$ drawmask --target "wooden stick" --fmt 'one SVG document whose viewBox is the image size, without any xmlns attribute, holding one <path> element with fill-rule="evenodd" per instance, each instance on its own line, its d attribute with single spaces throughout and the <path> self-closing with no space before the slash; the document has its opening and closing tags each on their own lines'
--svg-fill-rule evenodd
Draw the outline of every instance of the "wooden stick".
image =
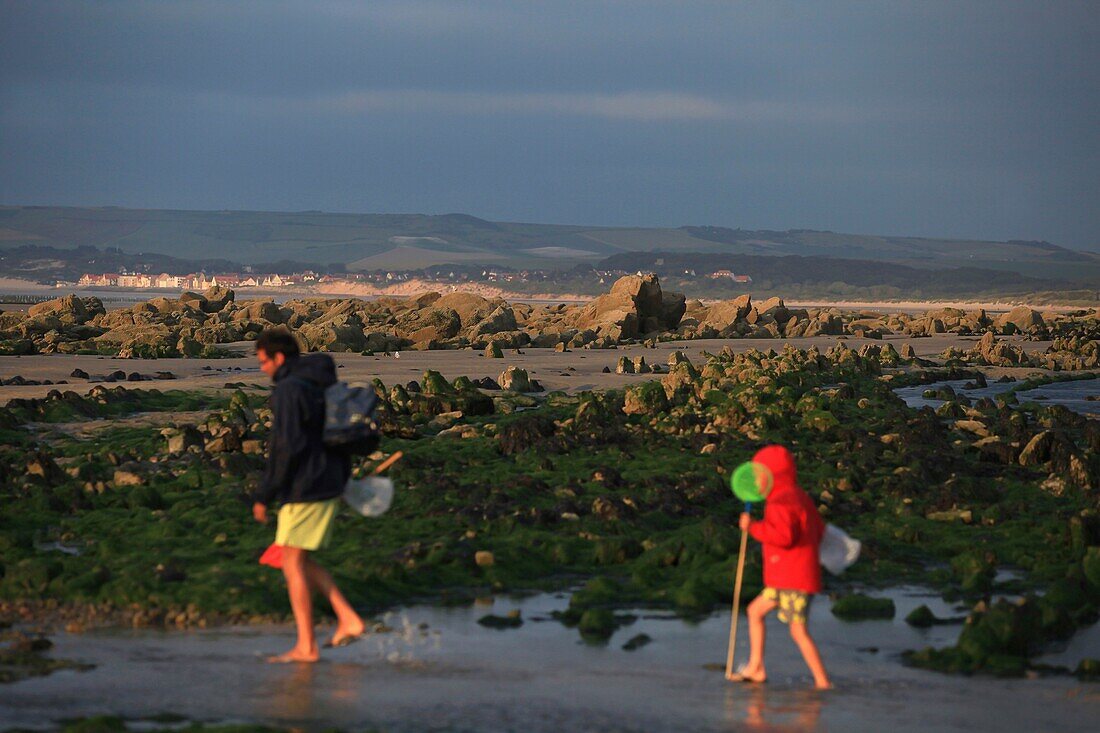
<svg viewBox="0 0 1100 733">
<path fill-rule="evenodd" d="M 748 532 L 742 531 L 740 550 L 736 574 L 732 608 L 731 627 L 726 668 L 726 674 L 727 680 L 733 673 L 734 655 L 739 611 L 739 601 L 743 575 L 744 564 L 747 546 Z"/>
<path fill-rule="evenodd" d="M 400 451 L 396 451 L 376 467 L 372 472 L 375 475 L 380 474 L 390 467 L 403 457 L 403 453 Z"/>
</svg>

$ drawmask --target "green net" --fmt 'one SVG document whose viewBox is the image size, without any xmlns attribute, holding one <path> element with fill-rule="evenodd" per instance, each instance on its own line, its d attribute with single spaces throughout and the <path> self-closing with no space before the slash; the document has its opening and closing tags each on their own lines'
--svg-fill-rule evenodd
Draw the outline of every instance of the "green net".
<svg viewBox="0 0 1100 733">
<path fill-rule="evenodd" d="M 771 471 L 763 464 L 748 461 L 740 465 L 733 473 L 731 477 L 731 488 L 734 494 L 741 500 L 748 503 L 761 502 L 772 487 L 773 477 Z"/>
</svg>

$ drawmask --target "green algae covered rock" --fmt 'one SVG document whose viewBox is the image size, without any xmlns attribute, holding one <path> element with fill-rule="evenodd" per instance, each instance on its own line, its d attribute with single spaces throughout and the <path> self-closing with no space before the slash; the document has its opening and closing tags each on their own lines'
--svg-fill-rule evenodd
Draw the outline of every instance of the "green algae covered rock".
<svg viewBox="0 0 1100 733">
<path fill-rule="evenodd" d="M 1094 595 L 1100 595 L 1100 546 L 1087 547 L 1082 563 L 1082 568 L 1086 579 L 1093 591 Z"/>
<path fill-rule="evenodd" d="M 1086 681 L 1096 682 L 1100 681 L 1100 659 L 1092 658 L 1087 658 L 1080 661 L 1074 673 L 1079 678 Z"/>
<path fill-rule="evenodd" d="M 478 624 L 489 628 L 501 630 L 516 628 L 523 626 L 523 620 L 519 612 L 516 611 L 504 616 L 489 614 L 478 619 Z"/>
<path fill-rule="evenodd" d="M 989 553 L 980 551 L 970 551 L 958 554 L 951 562 L 952 570 L 959 581 L 962 591 L 970 593 L 987 591 L 992 587 L 996 569 L 996 558 Z"/>
<path fill-rule="evenodd" d="M 617 625 L 614 615 L 610 610 L 598 608 L 584 611 L 577 625 L 582 636 L 598 639 L 608 639 L 614 632 Z"/>
<path fill-rule="evenodd" d="M 665 390 L 661 383 L 654 381 L 628 387 L 625 392 L 623 412 L 629 415 L 647 415 L 654 416 L 667 410 L 669 405 Z"/>
<path fill-rule="evenodd" d="M 455 391 L 451 384 L 437 371 L 433 370 L 426 370 L 423 375 L 421 383 L 423 393 L 427 395 L 446 396 L 453 395 Z"/>
<path fill-rule="evenodd" d="M 912 626 L 919 628 L 927 628 L 936 624 L 939 620 L 927 606 L 922 604 L 907 615 L 904 621 Z"/>
<path fill-rule="evenodd" d="M 646 634 L 642 633 L 633 637 L 624 644 L 622 648 L 625 651 L 634 651 L 648 644 L 652 641 L 652 638 Z"/>
<path fill-rule="evenodd" d="M 853 594 L 839 598 L 833 603 L 831 611 L 837 617 L 847 621 L 852 621 L 870 619 L 891 619 L 895 616 L 896 610 L 893 600 L 889 599 L 876 598 L 861 594 Z"/>
<path fill-rule="evenodd" d="M 997 655 L 1025 658 L 1043 642 L 1041 609 L 1033 598 L 1025 598 L 1015 603 L 1003 599 L 991 605 L 980 603 L 968 619 L 960 635 L 957 647 L 980 667 Z"/>
</svg>

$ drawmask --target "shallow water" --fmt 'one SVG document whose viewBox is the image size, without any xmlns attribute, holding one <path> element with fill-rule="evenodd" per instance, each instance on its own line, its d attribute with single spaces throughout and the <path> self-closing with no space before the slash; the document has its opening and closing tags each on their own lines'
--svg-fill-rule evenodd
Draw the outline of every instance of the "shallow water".
<svg viewBox="0 0 1100 733">
<path fill-rule="evenodd" d="M 901 619 L 922 602 L 943 618 L 958 610 L 919 588 L 891 590 L 898 611 L 895 620 L 845 623 L 830 615 L 826 598 L 817 600 L 809 623 L 838 689 L 825 693 L 812 692 L 808 674 L 782 624 L 769 619 L 768 685 L 733 685 L 703 664 L 724 664 L 730 617 L 719 613 L 697 624 L 645 611 L 635 623 L 618 630 L 607 645 L 586 645 L 576 632 L 544 618 L 569 604 L 565 595 L 540 595 L 518 600 L 498 598 L 493 605 L 460 608 L 410 607 L 388 619 L 396 630 L 326 654 L 319 665 L 264 665 L 262 656 L 287 649 L 294 639 L 292 628 L 228 628 L 195 632 L 104 632 L 55 637 L 55 656 L 94 662 L 98 668 L 84 673 L 64 672 L 0 688 L 0 727 L 45 727 L 60 718 L 108 713 L 138 718 L 169 712 L 204 721 L 251 721 L 313 729 L 329 725 L 354 730 L 373 726 L 392 731 L 566 731 L 889 730 L 893 731 L 1068 730 L 1100 714 L 1100 687 L 1061 677 L 1026 680 L 951 677 L 902 666 L 899 653 L 908 648 L 952 643 L 959 630 L 958 624 L 915 630 Z M 1075 638 L 1063 664 L 1073 664 L 1082 656 L 1100 656 L 1100 636 L 1094 627 Z M 519 608 L 526 622 L 517 630 L 495 631 L 475 623 L 485 613 L 501 614 Z M 641 632 L 654 640 L 634 653 L 621 650 L 623 643 Z M 740 662 L 747 656 L 746 628 L 742 617 L 737 654 Z"/>
<path fill-rule="evenodd" d="M 1045 405 L 1059 404 L 1075 412 L 1088 415 L 1100 415 L 1100 401 L 1087 399 L 1091 396 L 1100 396 L 1100 379 L 1089 379 L 1055 383 L 1016 393 L 1019 402 L 1037 401 Z M 992 398 L 1017 386 L 1016 382 L 1006 383 L 992 382 L 986 388 L 974 389 L 962 389 L 963 385 L 970 383 L 972 379 L 939 381 L 934 383 L 900 388 L 893 391 L 904 400 L 909 407 L 918 408 L 929 406 L 934 409 L 944 404 L 944 400 L 928 399 L 922 396 L 926 390 L 938 388 L 945 385 L 951 386 L 956 392 L 974 400 L 984 397 Z"/>
</svg>

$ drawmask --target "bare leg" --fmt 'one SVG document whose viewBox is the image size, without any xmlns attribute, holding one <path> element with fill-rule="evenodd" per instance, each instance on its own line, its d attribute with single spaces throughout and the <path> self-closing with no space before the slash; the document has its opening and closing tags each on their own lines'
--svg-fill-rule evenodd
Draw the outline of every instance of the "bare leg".
<svg viewBox="0 0 1100 733">
<path fill-rule="evenodd" d="M 747 615 L 749 623 L 750 649 L 749 660 L 741 673 L 744 679 L 763 683 L 767 678 L 764 661 L 764 655 L 766 635 L 765 616 L 777 607 L 777 602 L 759 596 L 747 607 Z"/>
<path fill-rule="evenodd" d="M 792 621 L 789 625 L 791 637 L 795 642 L 803 656 L 814 678 L 816 689 L 828 689 L 832 686 L 823 665 L 817 646 L 809 634 L 805 624 Z"/>
<path fill-rule="evenodd" d="M 268 660 L 272 662 L 315 662 L 320 658 L 314 634 L 312 610 L 311 591 L 306 572 L 306 564 L 308 560 L 308 552 L 299 548 L 286 546 L 283 551 L 283 563 L 282 567 L 287 584 L 288 594 L 297 629 L 297 643 L 291 650 Z"/>
<path fill-rule="evenodd" d="M 312 589 L 323 595 L 329 602 L 338 620 L 338 625 L 330 643 L 336 645 L 345 639 L 361 635 L 366 630 L 362 619 L 343 595 L 328 572 L 311 558 L 307 556 L 305 562 L 305 570 L 306 576 Z"/>
</svg>

